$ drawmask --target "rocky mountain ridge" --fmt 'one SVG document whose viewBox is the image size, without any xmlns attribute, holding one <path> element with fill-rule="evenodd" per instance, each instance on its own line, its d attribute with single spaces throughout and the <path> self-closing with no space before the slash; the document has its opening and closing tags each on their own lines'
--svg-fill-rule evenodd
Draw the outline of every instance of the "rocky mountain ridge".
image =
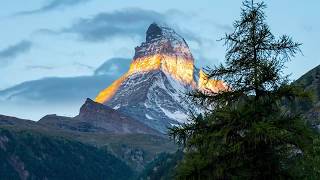
<svg viewBox="0 0 320 180">
<path fill-rule="evenodd" d="M 194 112 L 199 108 L 192 105 L 186 97 L 187 93 L 197 89 L 216 92 L 226 88 L 223 82 L 209 79 L 203 71 L 196 71 L 194 64 L 194 59 L 187 43 L 181 36 L 172 29 L 152 23 L 146 32 L 146 41 L 139 46 L 135 48 L 135 54 L 131 63 L 129 71 L 120 78 L 112 83 L 110 86 L 100 92 L 96 98 L 95 101 L 106 105 L 118 110 L 131 117 L 136 119 L 145 124 L 165 134 L 168 128 L 188 121 L 188 116 L 190 112 Z"/>
</svg>

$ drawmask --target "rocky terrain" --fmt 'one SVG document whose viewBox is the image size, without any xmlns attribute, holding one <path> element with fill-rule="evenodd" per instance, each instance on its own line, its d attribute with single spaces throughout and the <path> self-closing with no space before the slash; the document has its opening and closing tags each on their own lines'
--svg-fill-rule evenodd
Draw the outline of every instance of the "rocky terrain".
<svg viewBox="0 0 320 180">
<path fill-rule="evenodd" d="M 151 127 L 165 134 L 168 128 L 188 121 L 188 117 L 191 112 L 196 114 L 199 113 L 199 108 L 191 104 L 186 96 L 186 94 L 194 90 L 210 90 L 214 92 L 225 89 L 224 82 L 206 79 L 203 71 L 198 71 L 194 65 L 194 59 L 186 41 L 172 29 L 152 23 L 149 27 L 146 33 L 146 41 L 139 46 L 135 48 L 135 54 L 131 63 L 129 71 L 104 90 L 100 92 L 96 99 L 97 102 L 102 103 L 130 116 Z"/>
</svg>

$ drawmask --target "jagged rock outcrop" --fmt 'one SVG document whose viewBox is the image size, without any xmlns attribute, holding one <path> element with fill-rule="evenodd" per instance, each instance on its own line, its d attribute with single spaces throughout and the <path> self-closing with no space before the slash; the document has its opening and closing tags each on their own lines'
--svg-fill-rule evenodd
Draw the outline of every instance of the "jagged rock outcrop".
<svg viewBox="0 0 320 180">
<path fill-rule="evenodd" d="M 157 131 L 136 120 L 129 117 L 107 106 L 97 103 L 92 100 L 88 98 L 84 104 L 80 109 L 79 115 L 73 118 L 54 115 L 48 115 L 39 120 L 39 123 L 44 125 L 61 129 L 74 131 L 85 132 L 99 132 L 117 134 L 160 134 Z"/>
</svg>

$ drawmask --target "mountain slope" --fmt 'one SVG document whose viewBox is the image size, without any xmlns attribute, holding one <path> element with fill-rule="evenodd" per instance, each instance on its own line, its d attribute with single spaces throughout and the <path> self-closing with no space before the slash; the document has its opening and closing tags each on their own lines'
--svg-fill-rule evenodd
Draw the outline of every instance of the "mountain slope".
<svg viewBox="0 0 320 180">
<path fill-rule="evenodd" d="M 151 127 L 165 133 L 168 127 L 172 125 L 185 122 L 188 118 L 187 115 L 189 107 L 183 105 L 183 94 L 180 92 L 186 92 L 188 88 L 179 84 L 174 85 L 170 81 L 171 78 L 161 71 L 153 71 L 142 74 L 130 76 L 119 88 L 117 92 L 110 101 L 108 101 L 107 105 L 117 109 L 119 111 L 129 115 Z M 175 88 L 179 85 L 181 86 L 179 89 Z"/>
<path fill-rule="evenodd" d="M 92 146 L 86 145 L 79 142 L 59 137 L 54 137 L 31 131 L 21 131 L 5 128 L 0 128 L 0 173 L 1 179 L 107 179 L 121 179 L 125 180 L 133 177 L 134 173 L 126 164 L 109 153 L 100 149 L 100 150 Z"/>
<path fill-rule="evenodd" d="M 312 101 L 314 101 L 310 104 L 311 103 L 300 102 L 300 107 L 305 113 L 306 117 L 314 126 L 318 126 L 319 128 L 320 120 L 320 65 L 319 65 L 305 74 L 296 81 L 293 83 L 299 86 L 304 88 L 304 90 L 310 92 L 312 95 Z"/>
<path fill-rule="evenodd" d="M 39 124 L 60 129 L 72 131 L 89 132 L 111 133 L 114 134 L 152 134 L 156 135 L 160 133 L 159 132 L 125 115 L 124 115 L 117 111 L 101 104 L 95 102 L 90 99 L 87 99 L 84 105 L 80 109 L 80 113 L 76 117 L 72 118 L 53 115 L 48 115 L 44 117 L 38 121 Z"/>
<path fill-rule="evenodd" d="M 305 89 L 310 91 L 313 92 L 314 96 L 314 100 L 315 102 L 319 102 L 320 100 L 320 65 L 319 65 L 305 74 L 297 80 L 294 82 L 297 84 L 305 88 Z"/>
<path fill-rule="evenodd" d="M 157 131 L 136 120 L 129 117 L 116 110 L 93 101 L 88 98 L 86 102 L 81 108 L 79 114 L 75 117 L 68 117 L 53 115 L 48 115 L 44 117 L 38 122 L 0 115 L 0 128 L 8 128 L 21 131 L 42 133 L 53 137 L 57 136 L 79 141 L 108 151 L 109 152 L 125 162 L 135 171 L 141 171 L 147 163 L 151 161 L 157 154 L 164 152 L 174 152 L 177 147 L 166 137 L 162 135 Z"/>
<path fill-rule="evenodd" d="M 174 152 L 177 147 L 166 137 L 150 134 L 144 134 L 134 133 L 141 130 L 130 132 L 127 131 L 115 133 L 108 128 L 106 130 L 102 128 L 100 129 L 95 127 L 88 122 L 76 123 L 78 122 L 71 122 L 73 119 L 69 117 L 58 116 L 54 115 L 49 115 L 41 121 L 38 122 L 0 115 L 0 128 L 3 129 L 15 130 L 11 133 L 20 132 L 32 132 L 38 133 L 52 137 L 60 137 L 77 141 L 106 150 L 129 165 L 135 171 L 141 171 L 147 163 L 151 161 L 157 154 L 165 152 Z M 151 129 L 147 127 L 149 131 Z"/>
<path fill-rule="evenodd" d="M 201 70 L 196 74 L 198 72 L 194 66 L 194 60 L 190 50 L 185 40 L 173 30 L 167 27 L 160 26 L 154 23 L 149 26 L 146 35 L 146 41 L 139 46 L 135 48 L 135 54 L 130 66 L 130 70 L 117 80 L 112 83 L 109 87 L 101 91 L 96 98 L 96 102 L 102 103 L 120 111 L 165 134 L 169 127 L 186 122 L 190 111 L 193 111 L 198 108 L 188 102 L 184 95 L 192 90 L 197 89 L 216 92 L 225 88 L 224 82 L 207 79 L 205 74 Z"/>
</svg>

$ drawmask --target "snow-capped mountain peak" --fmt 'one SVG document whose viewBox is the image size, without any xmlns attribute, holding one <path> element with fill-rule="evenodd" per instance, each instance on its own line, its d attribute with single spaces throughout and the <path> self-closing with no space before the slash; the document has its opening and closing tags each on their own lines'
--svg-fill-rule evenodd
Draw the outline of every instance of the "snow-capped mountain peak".
<svg viewBox="0 0 320 180">
<path fill-rule="evenodd" d="M 149 26 L 149 27 L 146 33 L 146 42 L 144 42 L 139 46 L 135 48 L 135 54 L 134 59 L 140 58 L 157 54 L 175 55 L 182 56 L 193 61 L 193 58 L 190 50 L 186 42 L 183 37 L 182 37 L 178 34 L 172 29 L 164 26 L 160 26 L 155 23 L 154 23 Z"/>
<path fill-rule="evenodd" d="M 216 91 L 223 87 L 219 81 L 213 81 L 205 77 L 204 73 L 200 70 L 201 74 L 195 75 L 194 59 L 186 41 L 178 34 L 173 30 L 167 27 L 160 26 L 154 23 L 149 26 L 146 35 L 146 41 L 139 46 L 135 48 L 135 54 L 131 63 L 129 71 L 104 90 L 100 92 L 96 98 L 96 102 L 102 103 L 120 111 L 136 119 L 153 128 L 165 133 L 168 127 L 178 124 L 186 122 L 189 111 L 196 109 L 192 103 L 186 103 L 185 93 L 196 88 L 208 90 Z M 195 79 L 195 76 L 201 77 L 199 82 L 199 78 Z"/>
</svg>

